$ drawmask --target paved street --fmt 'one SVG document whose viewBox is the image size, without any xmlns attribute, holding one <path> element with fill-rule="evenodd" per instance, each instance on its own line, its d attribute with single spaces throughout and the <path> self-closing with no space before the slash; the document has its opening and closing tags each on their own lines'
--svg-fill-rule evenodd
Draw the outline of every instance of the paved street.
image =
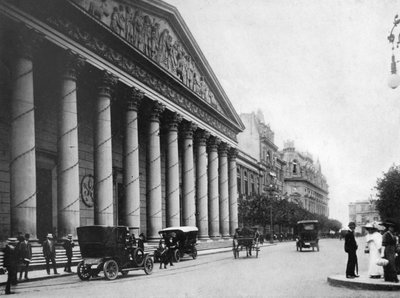
<svg viewBox="0 0 400 298">
<path fill-rule="evenodd" d="M 321 252 L 296 252 L 294 242 L 280 243 L 274 246 L 262 247 L 259 258 L 246 258 L 243 253 L 239 260 L 234 260 L 231 252 L 202 256 L 195 260 L 183 261 L 166 270 L 159 270 L 157 263 L 153 275 L 147 276 L 141 271 L 137 272 L 131 272 L 127 278 L 121 277 L 114 281 L 107 281 L 103 279 L 91 280 L 87 282 L 81 282 L 77 276 L 73 276 L 21 284 L 15 290 L 19 297 L 157 297 L 353 297 L 398 297 L 399 292 L 370 291 L 333 287 L 327 283 L 327 276 L 342 273 L 345 267 L 346 256 L 343 250 L 343 241 L 329 239 L 320 241 Z M 359 253 L 360 273 L 366 272 L 367 267 L 367 259 L 363 251 L 363 242 L 359 239 Z"/>
</svg>

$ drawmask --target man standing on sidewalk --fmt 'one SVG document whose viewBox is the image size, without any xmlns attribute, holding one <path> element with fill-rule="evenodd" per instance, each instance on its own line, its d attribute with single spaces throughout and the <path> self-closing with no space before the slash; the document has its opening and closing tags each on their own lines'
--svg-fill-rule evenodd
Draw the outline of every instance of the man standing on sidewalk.
<svg viewBox="0 0 400 298">
<path fill-rule="evenodd" d="M 74 244 L 72 240 L 72 234 L 68 234 L 67 239 L 64 243 L 63 246 L 65 250 L 67 259 L 67 262 L 64 269 L 64 272 L 72 272 L 71 269 L 72 258 L 73 254 L 73 250 Z"/>
<path fill-rule="evenodd" d="M 11 292 L 11 285 L 16 285 L 17 283 L 17 274 L 18 258 L 18 254 L 16 246 L 17 239 L 15 238 L 8 238 L 7 241 L 6 246 L 4 249 L 4 267 L 6 267 L 8 273 L 8 277 L 5 290 L 5 294 L 13 294 L 13 292 Z"/>
<path fill-rule="evenodd" d="M 28 280 L 28 268 L 31 260 L 32 254 L 32 250 L 31 245 L 29 242 L 30 235 L 29 234 L 25 234 L 25 238 L 21 241 L 19 249 L 20 249 L 19 253 L 20 261 L 20 271 L 19 280 L 23 279 L 22 278 L 23 272 L 25 273 L 24 278 Z"/>
<path fill-rule="evenodd" d="M 345 251 L 348 255 L 348 260 L 346 270 L 346 278 L 353 278 L 358 277 L 358 268 L 357 269 L 357 275 L 356 272 L 356 267 L 358 267 L 356 251 L 358 247 L 357 243 L 355 239 L 354 232 L 356 226 L 354 222 L 350 222 L 348 226 L 349 230 L 345 236 L 345 240 L 344 249 Z"/>
<path fill-rule="evenodd" d="M 59 274 L 57 273 L 55 257 L 56 255 L 55 244 L 53 240 L 53 235 L 49 233 L 47 236 L 47 238 L 43 243 L 43 254 L 46 261 L 46 266 L 47 274 L 50 274 L 50 269 L 49 262 L 51 261 L 53 266 L 54 274 Z"/>
</svg>

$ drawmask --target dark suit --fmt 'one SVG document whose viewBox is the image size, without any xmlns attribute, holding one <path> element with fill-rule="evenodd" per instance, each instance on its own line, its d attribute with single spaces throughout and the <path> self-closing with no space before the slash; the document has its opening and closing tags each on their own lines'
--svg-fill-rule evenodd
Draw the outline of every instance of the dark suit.
<svg viewBox="0 0 400 298">
<path fill-rule="evenodd" d="M 48 239 L 43 242 L 43 254 L 46 261 L 46 269 L 48 274 L 50 274 L 50 268 L 49 263 L 51 259 L 51 261 L 53 266 L 54 274 L 57 274 L 55 257 L 56 255 L 55 244 L 53 240 Z"/>
<path fill-rule="evenodd" d="M 11 286 L 11 285 L 15 285 L 17 282 L 17 272 L 18 258 L 18 254 L 17 249 L 13 246 L 9 244 L 8 243 L 4 249 L 4 267 L 6 267 L 8 272 L 8 277 L 6 285 L 5 292 L 6 294 L 10 294 Z"/>
<path fill-rule="evenodd" d="M 63 245 L 64 248 L 66 253 L 67 261 L 66 265 L 65 266 L 64 271 L 69 272 L 71 272 L 71 265 L 73 253 L 74 242 L 73 244 L 72 238 L 71 240 L 66 240 Z"/>
<path fill-rule="evenodd" d="M 356 251 L 358 247 L 358 246 L 355 239 L 354 232 L 350 230 L 346 234 L 345 238 L 344 249 L 347 254 L 348 252 L 348 260 L 346 270 L 346 276 L 354 276 L 356 275 L 355 270 L 356 272 L 357 258 Z M 358 267 L 357 270 L 358 272 Z"/>
<path fill-rule="evenodd" d="M 25 272 L 25 279 L 29 278 L 28 277 L 28 269 L 32 255 L 32 248 L 30 243 L 26 240 L 25 240 L 20 243 L 19 248 L 20 268 L 20 272 L 19 279 L 23 278 L 22 277 L 23 272 Z"/>
</svg>

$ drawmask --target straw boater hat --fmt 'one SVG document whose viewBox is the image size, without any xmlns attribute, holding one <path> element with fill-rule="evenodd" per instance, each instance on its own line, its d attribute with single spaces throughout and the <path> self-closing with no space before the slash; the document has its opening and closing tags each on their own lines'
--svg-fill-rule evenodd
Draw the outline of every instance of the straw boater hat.
<svg viewBox="0 0 400 298">
<path fill-rule="evenodd" d="M 53 239 L 53 235 L 50 233 L 48 233 L 47 236 L 47 238 L 52 239 Z"/>
<path fill-rule="evenodd" d="M 70 239 L 72 239 L 72 234 L 68 234 L 67 238 Z"/>
</svg>

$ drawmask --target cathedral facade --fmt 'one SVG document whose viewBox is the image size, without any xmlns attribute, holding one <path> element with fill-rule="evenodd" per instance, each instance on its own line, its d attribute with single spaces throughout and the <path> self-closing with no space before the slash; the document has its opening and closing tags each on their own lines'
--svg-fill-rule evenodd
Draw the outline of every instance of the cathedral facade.
<svg viewBox="0 0 400 298">
<path fill-rule="evenodd" d="M 190 225 L 199 227 L 199 239 L 229 237 L 237 226 L 237 134 L 243 130 L 244 126 L 178 11 L 172 6 L 160 0 L 54 0 L 23 1 L 1 1 L 0 6 L 0 104 L 0 189 L 1 239 L 19 233 L 30 233 L 33 239 L 41 239 L 48 233 L 54 233 L 61 237 L 70 233 L 76 235 L 76 226 L 96 224 L 138 227 L 151 239 L 158 238 L 158 230 L 168 226 Z"/>
</svg>

